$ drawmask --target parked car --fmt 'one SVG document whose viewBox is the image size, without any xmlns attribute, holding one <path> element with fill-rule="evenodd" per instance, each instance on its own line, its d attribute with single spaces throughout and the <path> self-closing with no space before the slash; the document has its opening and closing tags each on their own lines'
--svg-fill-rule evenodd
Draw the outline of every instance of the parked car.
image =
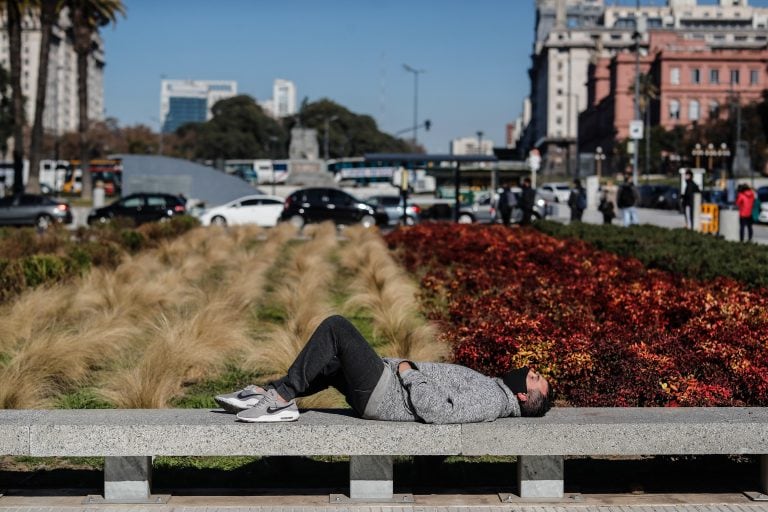
<svg viewBox="0 0 768 512">
<path fill-rule="evenodd" d="M 346 225 L 359 223 L 367 227 L 375 225 L 387 225 L 389 216 L 383 211 L 379 211 L 373 206 L 361 200 L 342 190 L 334 188 L 317 187 L 296 190 L 286 198 L 280 220 L 290 222 L 298 227 L 302 227 L 307 223 L 321 222 L 330 220 L 339 225 Z"/>
<path fill-rule="evenodd" d="M 680 209 L 680 193 L 677 187 L 666 185 L 656 185 L 646 184 L 638 186 L 638 192 L 640 196 L 639 207 L 661 209 Z"/>
<path fill-rule="evenodd" d="M 185 199 L 175 195 L 160 193 L 135 193 L 122 198 L 107 206 L 95 209 L 90 212 L 87 219 L 88 224 L 107 222 L 116 218 L 126 218 L 131 219 L 138 225 L 146 222 L 164 220 L 186 213 Z"/>
<path fill-rule="evenodd" d="M 497 195 L 489 192 L 484 192 L 477 195 L 473 202 L 460 204 L 458 222 L 466 224 L 471 223 L 496 223 L 502 221 L 495 206 Z M 422 209 L 422 218 L 436 220 L 454 220 L 455 203 L 451 200 L 434 200 L 427 209 Z M 550 213 L 550 209 L 543 197 L 537 194 L 535 201 L 532 219 L 534 220 L 546 218 Z M 512 209 L 512 222 L 519 223 L 522 219 L 522 211 L 518 206 Z M 512 192 L 515 196 L 519 205 L 522 192 L 520 188 L 511 188 Z"/>
<path fill-rule="evenodd" d="M 761 204 L 761 208 L 758 221 L 760 223 L 768 223 L 768 186 L 763 186 L 756 189 L 757 197 Z"/>
<path fill-rule="evenodd" d="M 283 198 L 269 195 L 249 195 L 237 199 L 225 204 L 205 210 L 199 217 L 202 225 L 231 225 L 254 224 L 267 227 L 276 225 L 283 209 Z"/>
<path fill-rule="evenodd" d="M 31 225 L 43 230 L 55 223 L 68 224 L 72 223 L 73 218 L 70 206 L 65 202 L 44 195 L 32 194 L 22 194 L 0 198 L 0 225 Z"/>
<path fill-rule="evenodd" d="M 374 195 L 366 198 L 366 202 L 374 207 L 378 210 L 382 210 L 388 215 L 388 225 L 397 225 L 403 220 L 403 214 L 402 199 L 399 195 Z M 419 222 L 421 210 L 419 206 L 410 203 L 406 203 L 405 214 L 405 225 L 413 225 Z"/>
<path fill-rule="evenodd" d="M 538 193 L 544 200 L 559 203 L 567 203 L 570 195 L 571 185 L 565 182 L 553 182 L 551 183 L 546 183 L 540 186 L 537 191 Z"/>
</svg>

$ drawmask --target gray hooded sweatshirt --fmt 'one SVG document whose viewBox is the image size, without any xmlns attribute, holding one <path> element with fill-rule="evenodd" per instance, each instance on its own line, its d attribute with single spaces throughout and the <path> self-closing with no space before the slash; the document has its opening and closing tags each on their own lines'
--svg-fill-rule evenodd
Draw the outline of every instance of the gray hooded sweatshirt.
<svg viewBox="0 0 768 512">
<path fill-rule="evenodd" d="M 498 378 L 492 378 L 460 365 L 441 363 L 412 363 L 413 369 L 397 375 L 397 365 L 404 360 L 384 358 L 385 368 L 370 398 L 363 415 L 367 419 L 395 421 L 420 421 L 439 424 L 485 422 L 504 417 L 521 415 L 519 403 L 513 392 Z"/>
</svg>

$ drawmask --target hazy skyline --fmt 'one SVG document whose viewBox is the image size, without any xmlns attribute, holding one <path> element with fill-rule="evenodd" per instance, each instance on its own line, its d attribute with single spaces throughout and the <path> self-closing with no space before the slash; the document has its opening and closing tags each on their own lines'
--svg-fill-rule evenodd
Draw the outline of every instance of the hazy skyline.
<svg viewBox="0 0 768 512">
<path fill-rule="evenodd" d="M 432 131 L 419 130 L 419 141 L 431 152 L 448 152 L 450 140 L 482 132 L 498 146 L 503 145 L 505 125 L 517 117 L 530 86 L 527 74 L 533 42 L 535 17 L 534 0 L 377 0 L 352 0 L 273 2 L 246 0 L 211 1 L 201 0 L 125 0 L 127 17 L 102 30 L 106 50 L 105 89 L 106 116 L 117 118 L 121 126 L 141 123 L 159 129 L 160 79 L 237 80 L 239 94 L 248 94 L 260 101 L 271 98 L 273 80 L 280 77 L 296 83 L 298 101 L 328 98 L 357 113 L 373 115 L 381 129 L 392 134 L 413 125 L 414 75 L 403 69 L 403 63 L 426 71 L 419 75 L 419 121 L 431 119 Z M 768 5 L 768 0 L 751 1 L 751 5 Z"/>
</svg>

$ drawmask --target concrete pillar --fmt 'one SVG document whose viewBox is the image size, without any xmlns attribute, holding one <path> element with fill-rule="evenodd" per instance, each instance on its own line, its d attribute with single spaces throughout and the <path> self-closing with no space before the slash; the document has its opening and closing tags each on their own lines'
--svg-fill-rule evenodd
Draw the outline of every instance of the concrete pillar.
<svg viewBox="0 0 768 512">
<path fill-rule="evenodd" d="M 393 456 L 350 456 L 350 499 L 388 500 L 393 498 Z"/>
<path fill-rule="evenodd" d="M 733 210 L 721 209 L 719 213 L 719 233 L 726 241 L 739 241 L 739 214 L 738 210 Z"/>
<path fill-rule="evenodd" d="M 519 456 L 518 461 L 518 474 L 519 494 L 520 498 L 564 498 L 564 460 L 562 456 Z"/>
<path fill-rule="evenodd" d="M 702 232 L 701 225 L 701 193 L 695 193 L 693 197 L 693 216 L 692 214 L 693 229 L 698 232 Z"/>
<path fill-rule="evenodd" d="M 150 499 L 151 487 L 152 458 L 148 456 L 128 456 L 124 457 L 105 457 L 104 472 L 104 499 L 110 501 L 145 501 Z"/>
</svg>

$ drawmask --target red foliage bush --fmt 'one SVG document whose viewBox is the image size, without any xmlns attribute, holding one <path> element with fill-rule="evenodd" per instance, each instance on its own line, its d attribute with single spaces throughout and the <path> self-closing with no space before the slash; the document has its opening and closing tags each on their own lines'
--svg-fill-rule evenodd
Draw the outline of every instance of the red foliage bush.
<svg viewBox="0 0 768 512">
<path fill-rule="evenodd" d="M 599 251 L 576 239 L 559 240 L 533 230 L 486 226 L 430 223 L 394 231 L 386 237 L 390 248 L 395 249 L 403 265 L 420 278 L 429 315 L 453 326 L 448 336 L 454 344 L 455 361 L 489 374 L 499 374 L 511 367 L 531 364 L 550 378 L 559 399 L 566 404 L 582 406 L 689 406 L 768 405 L 768 294 L 766 290 L 751 291 L 735 281 L 723 278 L 702 282 L 646 268 L 637 260 Z"/>
</svg>

